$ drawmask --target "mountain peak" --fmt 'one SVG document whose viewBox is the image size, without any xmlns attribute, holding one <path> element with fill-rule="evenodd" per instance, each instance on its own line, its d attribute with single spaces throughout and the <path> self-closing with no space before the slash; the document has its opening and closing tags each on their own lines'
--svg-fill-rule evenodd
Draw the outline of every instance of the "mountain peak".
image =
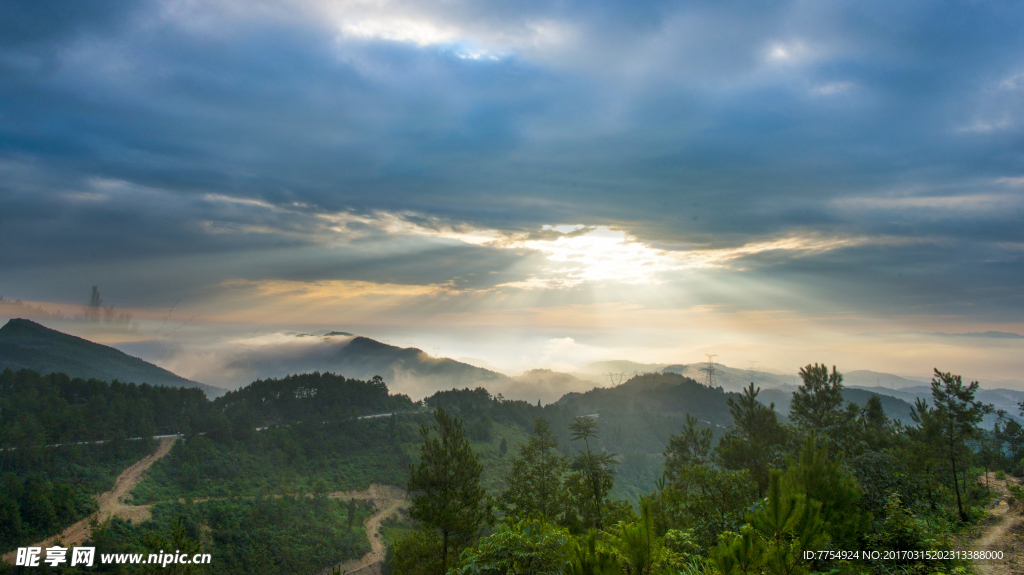
<svg viewBox="0 0 1024 575">
<path fill-rule="evenodd" d="M 29 369 L 44 374 L 57 372 L 84 379 L 117 380 L 142 384 L 184 387 L 198 387 L 211 396 L 218 396 L 226 390 L 185 379 L 169 371 L 108 346 L 52 329 L 27 319 L 18 318 L 9 320 L 0 330 L 0 369 Z"/>
<path fill-rule="evenodd" d="M 85 339 L 52 329 L 30 320 L 22 318 L 13 318 L 0 328 L 0 343 L 11 343 L 22 345 L 44 344 L 48 342 L 59 341 L 66 343 L 100 345 Z"/>
</svg>

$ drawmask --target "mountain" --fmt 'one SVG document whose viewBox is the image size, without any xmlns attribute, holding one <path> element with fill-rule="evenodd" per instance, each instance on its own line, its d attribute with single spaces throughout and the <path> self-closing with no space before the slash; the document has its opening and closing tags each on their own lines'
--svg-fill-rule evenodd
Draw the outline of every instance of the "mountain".
<svg viewBox="0 0 1024 575">
<path fill-rule="evenodd" d="M 597 414 L 604 419 L 614 416 L 626 416 L 636 424 L 642 424 L 643 417 L 636 419 L 636 415 L 650 414 L 678 418 L 688 413 L 697 417 L 706 424 L 720 429 L 732 424 L 732 418 L 725 400 L 736 395 L 716 388 L 709 388 L 691 378 L 670 372 L 666 373 L 650 373 L 638 375 L 615 387 L 593 389 L 584 393 L 569 393 L 557 402 L 580 413 Z"/>
<path fill-rule="evenodd" d="M 843 373 L 844 378 L 843 382 L 845 386 L 854 387 L 879 387 L 893 389 L 899 389 L 926 385 L 931 380 L 927 376 L 921 379 L 909 379 L 886 373 L 882 373 L 866 370 L 855 370 L 849 372 Z"/>
<path fill-rule="evenodd" d="M 782 375 L 748 369 L 742 369 L 716 364 L 715 369 L 715 387 L 721 386 L 725 391 L 740 392 L 752 382 L 758 387 L 765 388 L 772 388 L 799 384 L 798 378 L 794 375 Z M 662 372 L 669 373 L 677 373 L 703 383 L 706 379 L 706 363 L 695 363 L 693 364 L 676 364 L 665 367 Z"/>
<path fill-rule="evenodd" d="M 369 338 L 357 336 L 339 350 L 334 359 L 337 365 L 344 366 L 350 371 L 355 370 L 354 377 L 365 379 L 373 375 L 395 374 L 397 380 L 403 374 L 441 383 L 446 390 L 455 387 L 467 387 L 505 381 L 508 376 L 447 358 L 435 358 L 416 348 L 402 348 L 379 342 Z"/>
<path fill-rule="evenodd" d="M 443 389 L 485 387 L 496 393 L 512 382 L 508 376 L 451 359 L 433 357 L 417 348 L 403 348 L 387 344 L 362 336 L 324 336 L 318 340 L 305 343 L 299 341 L 313 338 L 296 338 L 296 344 L 262 348 L 260 352 L 237 357 L 228 364 L 227 368 L 235 373 L 237 377 L 248 379 L 278 377 L 301 373 L 330 372 L 350 378 L 367 380 L 376 375 L 382 376 L 391 388 L 416 397 L 421 397 Z"/>
<path fill-rule="evenodd" d="M 878 395 L 886 415 L 890 419 L 897 419 L 906 424 L 912 424 L 910 417 L 910 412 L 913 400 L 908 401 L 906 397 L 896 395 L 897 392 L 884 388 L 876 388 L 868 389 L 843 387 L 843 398 L 845 402 L 852 402 L 863 407 L 872 395 Z M 791 405 L 793 392 L 797 389 L 797 386 L 787 385 L 776 388 L 762 389 L 758 396 L 759 400 L 766 405 L 774 403 L 775 409 L 780 415 L 788 417 Z"/>
<path fill-rule="evenodd" d="M 699 419 L 699 427 L 712 429 L 716 441 L 733 421 L 727 403 L 729 397 L 738 398 L 737 394 L 726 392 L 719 388 L 709 388 L 690 378 L 674 373 L 642 373 L 615 387 L 595 388 L 583 393 L 568 393 L 553 406 L 566 415 L 583 415 L 597 419 L 600 427 L 600 449 L 618 454 L 621 464 L 618 469 L 615 494 L 635 501 L 654 490 L 661 473 L 663 462 L 663 452 L 671 436 L 681 432 L 685 427 L 687 413 Z M 568 437 L 560 438 L 560 444 L 569 446 Z"/>
<path fill-rule="evenodd" d="M 725 394 L 721 398 L 722 405 L 705 404 L 708 387 L 701 385 L 696 389 L 690 384 L 675 384 L 665 387 L 667 381 L 649 375 L 631 378 L 628 383 L 617 387 L 609 393 L 595 393 L 593 397 L 619 395 L 628 390 L 645 391 L 642 403 L 660 412 L 687 411 L 697 416 L 705 409 L 711 410 L 700 418 L 716 425 L 727 425 L 728 411 L 723 409 Z M 784 417 L 788 416 L 792 395 L 800 383 L 798 376 L 735 368 L 716 363 L 714 376 L 716 387 L 727 393 L 739 393 L 752 382 L 761 390 L 758 399 L 766 405 L 774 403 L 776 411 Z M 914 398 L 886 388 L 855 388 L 847 384 L 843 392 L 845 400 L 863 406 L 872 395 L 878 395 L 888 417 L 907 423 Z M 851 377 L 854 382 L 881 381 L 898 386 L 920 386 L 921 382 L 902 378 L 894 375 L 861 370 L 844 374 L 844 385 Z M 661 371 L 663 375 L 680 375 L 684 381 L 702 384 L 706 381 L 706 363 L 667 365 Z M 631 367 L 627 362 L 595 362 L 587 366 L 592 372 L 598 368 Z M 624 406 L 632 403 L 627 397 L 618 398 Z M 657 367 L 657 364 L 631 364 L 648 368 Z M 647 388 L 652 385 L 660 390 L 656 393 Z"/>
<path fill-rule="evenodd" d="M 546 404 L 554 402 L 568 393 L 577 392 L 584 392 L 595 387 L 594 382 L 578 378 L 572 374 L 557 372 L 547 369 L 532 369 L 512 378 L 512 382 L 500 392 L 507 398 L 527 400 L 531 402 L 536 399 Z"/>
<path fill-rule="evenodd" d="M 1024 392 L 1015 390 L 1003 389 L 989 389 L 979 388 L 975 395 L 975 400 L 990 404 L 997 410 L 1004 410 L 1007 416 L 1020 422 L 1024 422 L 1019 406 L 1024 400 Z M 895 390 L 877 387 L 862 387 L 861 390 L 894 396 L 912 405 L 919 397 L 931 405 L 932 395 L 930 386 L 920 385 L 912 387 L 908 387 Z M 991 429 L 998 418 L 992 414 L 985 417 L 982 423 L 982 427 Z M 908 422 L 905 418 L 904 423 Z"/>
<path fill-rule="evenodd" d="M 11 319 L 0 330 L 0 370 L 7 368 L 14 370 L 30 369 L 43 374 L 58 372 L 74 377 L 107 381 L 118 380 L 123 382 L 146 383 L 153 385 L 198 388 L 211 398 L 224 394 L 226 390 L 185 379 L 171 372 L 115 349 L 55 330 L 26 319 Z"/>
<path fill-rule="evenodd" d="M 640 363 L 627 360 L 607 360 L 603 361 L 595 361 L 587 364 L 580 369 L 580 372 L 593 375 L 605 376 L 609 373 L 613 375 L 625 373 L 627 378 L 631 377 L 638 374 L 654 372 L 660 372 L 667 364 Z"/>
<path fill-rule="evenodd" d="M 504 373 L 500 368 L 483 359 L 472 357 L 458 357 L 457 361 L 498 373 Z"/>
</svg>

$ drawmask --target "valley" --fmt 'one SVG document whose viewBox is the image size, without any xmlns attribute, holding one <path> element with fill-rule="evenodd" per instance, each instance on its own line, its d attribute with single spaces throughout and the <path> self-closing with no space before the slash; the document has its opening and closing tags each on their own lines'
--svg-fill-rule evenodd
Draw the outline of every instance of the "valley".
<svg viewBox="0 0 1024 575">
<path fill-rule="evenodd" d="M 893 546 L 897 523 L 920 545 L 968 544 L 979 549 L 1012 549 L 1020 523 L 1020 502 L 1009 504 L 1015 449 L 1024 457 L 1024 437 L 1011 439 L 1015 418 L 1002 416 L 986 431 L 978 418 L 974 441 L 1001 442 L 999 453 L 964 447 L 971 474 L 983 464 L 1005 469 L 991 492 L 959 481 L 960 504 L 941 479 L 943 460 L 929 455 L 923 430 L 937 411 L 915 412 L 905 389 L 889 395 L 841 385 L 837 374 L 806 372 L 804 385 L 762 389 L 753 384 L 709 387 L 683 374 L 688 368 L 665 366 L 662 371 L 623 376 L 620 384 L 596 387 L 578 377 L 547 370 L 533 371 L 512 385 L 580 387 L 546 404 L 496 395 L 482 386 L 437 391 L 419 401 L 391 390 L 385 377 L 356 378 L 321 372 L 258 379 L 243 388 L 209 397 L 199 389 L 112 382 L 6 369 L 0 377 L 2 412 L 22 414 L 0 427 L 0 469 L 12 495 L 0 508 L 18 510 L 4 536 L 4 561 L 11 564 L 13 547 L 89 544 L 116 552 L 138 552 L 170 546 L 202 548 L 217 557 L 217 573 L 418 572 L 433 565 L 436 541 L 422 510 L 424 489 L 414 485 L 428 458 L 424 441 L 451 425 L 479 471 L 477 487 L 489 502 L 477 547 L 461 545 L 462 562 L 484 552 L 486 541 L 528 536 L 535 528 L 575 546 L 596 525 L 601 548 L 612 554 L 625 529 L 652 529 L 666 558 L 706 575 L 725 574 L 731 547 L 715 544 L 717 533 L 757 524 L 757 493 L 772 494 L 771 477 L 792 476 L 821 457 L 843 495 L 820 509 L 843 502 L 859 523 L 832 524 L 834 541 Z M 539 473 L 569 497 L 554 501 L 545 522 L 529 528 L 522 501 L 515 499 L 522 473 Z M 388 346 L 363 343 L 376 367 L 393 365 Z M 588 501 L 588 474 L 599 479 L 601 500 Z M 1007 573 L 1001 564 L 977 562 L 976 573 Z M 400 361 L 423 361 L 422 352 L 398 349 Z M 831 411 L 816 412 L 805 406 L 828 399 Z M 426 552 L 417 568 L 403 559 Z"/>
</svg>

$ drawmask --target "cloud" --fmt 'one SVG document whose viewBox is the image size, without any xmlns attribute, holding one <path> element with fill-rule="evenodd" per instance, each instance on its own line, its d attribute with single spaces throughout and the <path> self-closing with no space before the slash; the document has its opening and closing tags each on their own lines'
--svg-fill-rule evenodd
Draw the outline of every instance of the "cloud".
<svg viewBox="0 0 1024 575">
<path fill-rule="evenodd" d="M 278 301 L 310 301 L 297 318 L 350 292 L 421 318 L 488 309 L 538 309 L 563 305 L 714 306 L 888 315 L 899 309 L 985 320 L 1017 315 L 1022 211 L 1015 184 L 1021 177 L 1021 13 L 1009 4 L 893 6 L 888 3 L 554 3 L 239 1 L 198 2 L 154 0 L 131 3 L 98 2 L 71 8 L 43 1 L 12 8 L 0 32 L 0 286 L 6 296 L 65 303 L 81 299 L 82 286 L 100 284 L 126 306 L 162 308 L 180 299 L 200 308 L 230 292 L 259 309 L 288 314 Z M 971 276 L 971 286 L 946 280 Z"/>
<path fill-rule="evenodd" d="M 846 81 L 841 81 L 837 82 L 833 82 L 816 86 L 812 89 L 812 93 L 817 95 L 828 96 L 844 93 L 850 90 L 855 86 L 852 82 Z"/>
</svg>

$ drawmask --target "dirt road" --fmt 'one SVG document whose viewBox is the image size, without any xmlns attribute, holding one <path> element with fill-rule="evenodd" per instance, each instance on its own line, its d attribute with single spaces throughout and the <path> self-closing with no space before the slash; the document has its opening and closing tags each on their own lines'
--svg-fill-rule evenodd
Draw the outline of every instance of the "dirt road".
<svg viewBox="0 0 1024 575">
<path fill-rule="evenodd" d="M 350 575 L 363 575 L 378 574 L 384 558 L 385 546 L 380 536 L 380 528 L 383 521 L 401 509 L 408 509 L 408 503 L 404 490 L 396 487 L 373 484 L 366 492 L 333 493 L 329 496 L 345 499 L 352 497 L 359 499 L 373 499 L 377 506 L 377 511 L 367 519 L 365 525 L 366 531 L 371 547 L 371 551 L 358 560 L 351 560 L 338 565 L 342 573 Z M 335 566 L 320 571 L 321 574 L 330 574 Z"/>
<path fill-rule="evenodd" d="M 59 540 L 65 548 L 80 545 L 89 537 L 89 524 L 94 518 L 101 522 L 114 516 L 135 522 L 149 520 L 151 506 L 128 506 L 122 501 L 141 480 L 145 472 L 157 461 L 170 453 L 177 436 L 160 438 L 156 451 L 133 464 L 119 475 L 110 491 L 100 494 L 97 498 L 98 508 L 97 512 L 68 527 L 64 531 L 45 540 L 31 545 L 35 547 L 49 547 Z M 3 560 L 10 564 L 14 564 L 16 551 L 12 551 L 3 556 Z"/>
<path fill-rule="evenodd" d="M 152 465 L 170 452 L 177 437 L 161 437 L 156 451 L 133 464 L 120 474 L 111 490 L 97 496 L 98 512 L 70 526 L 60 533 L 30 546 L 47 548 L 59 541 L 66 547 L 78 546 L 85 542 L 90 534 L 90 524 L 93 519 L 102 522 L 114 516 L 134 522 L 141 522 L 151 519 L 152 504 L 139 506 L 126 504 L 124 500 L 141 480 L 144 474 Z M 327 493 L 328 498 L 347 500 L 351 498 L 362 500 L 373 500 L 378 510 L 367 519 L 365 526 L 372 550 L 358 560 L 348 561 L 340 565 L 342 571 L 352 575 L 358 572 L 364 575 L 379 571 L 379 566 L 384 557 L 385 547 L 380 537 L 380 526 L 385 519 L 408 506 L 404 491 L 396 487 L 373 484 L 366 490 Z M 13 551 L 2 556 L 5 562 L 13 565 L 17 553 Z M 206 501 L 206 497 L 195 501 Z M 330 568 L 322 572 L 331 573 Z"/>
<path fill-rule="evenodd" d="M 1019 483 L 1013 477 L 1007 477 L 1004 481 L 996 480 L 995 473 L 991 472 L 988 477 L 989 485 L 993 492 L 997 493 L 1000 501 L 989 509 L 989 517 L 982 522 L 982 534 L 973 544 L 974 550 L 997 552 L 1002 551 L 1003 559 L 975 560 L 975 571 L 980 575 L 1015 575 L 1024 572 L 1024 518 L 1021 513 L 1022 509 L 1022 502 L 1016 502 L 1013 506 L 1006 504 L 1010 495 L 1006 483 Z M 979 484 L 985 485 L 985 475 L 979 477 Z"/>
</svg>

